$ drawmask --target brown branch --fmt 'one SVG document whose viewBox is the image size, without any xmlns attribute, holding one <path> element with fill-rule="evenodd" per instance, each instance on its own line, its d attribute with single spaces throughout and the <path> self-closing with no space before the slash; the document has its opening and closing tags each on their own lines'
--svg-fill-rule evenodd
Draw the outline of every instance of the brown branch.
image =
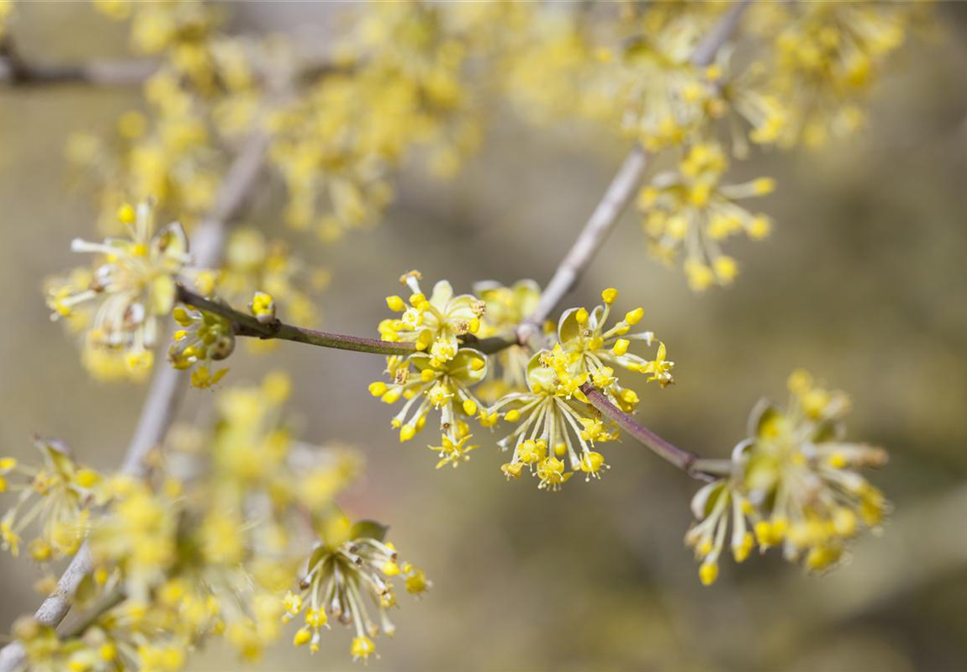
<svg viewBox="0 0 967 672">
<path fill-rule="evenodd" d="M 187 289 L 182 285 L 178 285 L 177 296 L 179 301 L 209 313 L 219 315 L 231 321 L 234 334 L 239 336 L 259 338 L 265 340 L 273 339 L 293 341 L 321 347 L 384 355 L 406 355 L 416 352 L 415 344 L 407 342 L 395 342 L 323 332 L 284 323 L 277 319 L 261 322 L 254 316 L 237 310 L 225 303 L 206 298 Z"/>
<path fill-rule="evenodd" d="M 136 59 L 124 61 L 94 61 L 78 64 L 47 64 L 31 63 L 7 53 L 0 61 L 0 83 L 8 83 L 15 86 L 42 86 L 72 84 L 83 84 L 101 87 L 128 87 L 140 85 L 157 70 L 158 64 L 152 60 Z"/>
<path fill-rule="evenodd" d="M 395 342 L 320 331 L 285 323 L 277 319 L 261 322 L 253 315 L 234 309 L 226 303 L 206 298 L 179 284 L 176 297 L 181 302 L 206 312 L 218 315 L 229 320 L 232 325 L 233 333 L 239 336 L 257 338 L 265 340 L 286 340 L 326 348 L 385 355 L 408 355 L 417 352 L 415 345 L 409 342 Z M 463 344 L 489 354 L 517 344 L 515 336 L 511 334 L 507 336 L 497 336 L 484 339 L 466 338 Z"/>
<path fill-rule="evenodd" d="M 213 266 L 219 263 L 227 224 L 238 216 L 246 200 L 261 173 L 268 144 L 268 136 L 256 132 L 250 138 L 226 174 L 213 209 L 200 225 L 195 237 L 194 257 L 200 266 Z M 138 476 L 144 473 L 146 456 L 161 443 L 173 419 L 187 383 L 186 374 L 167 366 L 159 366 L 151 382 L 139 420 L 123 461 L 122 472 Z M 55 592 L 45 599 L 34 615 L 36 622 L 48 627 L 55 627 L 65 618 L 71 607 L 71 599 L 79 584 L 92 568 L 92 560 L 86 542 L 74 557 L 59 580 Z M 12 672 L 21 668 L 25 662 L 25 650 L 19 642 L 15 642 L 0 650 L 0 672 Z"/>
<path fill-rule="evenodd" d="M 704 462 L 697 454 L 678 448 L 639 423 L 630 415 L 622 411 L 608 400 L 607 396 L 589 383 L 585 383 L 580 388 L 591 404 L 606 417 L 611 420 L 656 454 L 698 480 L 709 481 L 715 480 L 716 476 L 700 469 L 700 462 Z"/>
</svg>

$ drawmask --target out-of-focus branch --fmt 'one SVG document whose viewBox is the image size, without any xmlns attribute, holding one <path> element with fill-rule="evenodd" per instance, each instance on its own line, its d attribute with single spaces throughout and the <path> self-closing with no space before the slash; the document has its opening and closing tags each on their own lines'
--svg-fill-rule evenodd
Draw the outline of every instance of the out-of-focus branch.
<svg viewBox="0 0 967 672">
<path fill-rule="evenodd" d="M 98 60 L 69 64 L 39 63 L 23 57 L 16 49 L 11 40 L 7 39 L 0 46 L 0 84 L 8 84 L 12 86 L 33 87 L 76 84 L 107 88 L 114 87 L 136 87 L 141 85 L 159 69 L 161 62 L 155 59 L 143 58 L 134 58 L 126 60 Z M 358 64 L 351 62 L 337 63 L 328 55 L 307 55 L 299 61 L 293 81 L 304 84 L 337 72 L 346 72 L 356 68 Z M 271 80 L 270 73 L 256 73 L 259 80 Z"/>
<path fill-rule="evenodd" d="M 82 84 L 100 87 L 128 87 L 140 85 L 157 70 L 158 65 L 155 61 L 138 59 L 123 61 L 93 61 L 85 63 L 64 65 L 31 63 L 5 53 L 0 59 L 0 82 L 16 86 L 43 86 L 67 84 Z"/>
<path fill-rule="evenodd" d="M 519 327 L 519 338 L 521 342 L 526 342 L 535 335 L 566 294 L 572 290 L 614 226 L 630 200 L 643 176 L 648 164 L 648 154 L 637 144 L 627 156 L 571 248 L 562 260 L 541 296 L 537 307 Z M 713 27 L 696 48 L 691 60 L 696 67 L 708 66 L 719 50 L 735 31 L 751 0 L 737 0 Z"/>
<path fill-rule="evenodd" d="M 628 155 L 571 248 L 559 264 L 551 280 L 542 293 L 537 307 L 519 327 L 519 337 L 522 343 L 528 341 L 540 328 L 566 294 L 574 287 L 623 211 L 642 178 L 648 163 L 648 156 L 642 148 L 636 145 Z"/>
<path fill-rule="evenodd" d="M 261 174 L 268 145 L 268 137 L 257 131 L 249 139 L 226 174 L 213 209 L 200 225 L 195 237 L 194 258 L 200 266 L 215 266 L 221 255 L 226 228 L 229 222 L 237 217 Z M 162 442 L 173 419 L 187 383 L 186 374 L 167 366 L 159 366 L 151 382 L 139 420 L 123 461 L 122 472 L 140 477 L 146 469 L 145 457 Z M 34 615 L 36 622 L 48 627 L 55 627 L 65 618 L 71 607 L 71 599 L 81 581 L 92 570 L 92 560 L 86 542 L 74 557 L 59 580 L 55 592 L 46 598 Z M 25 661 L 25 651 L 17 641 L 0 650 L 0 672 L 12 672 L 21 668 Z"/>
</svg>

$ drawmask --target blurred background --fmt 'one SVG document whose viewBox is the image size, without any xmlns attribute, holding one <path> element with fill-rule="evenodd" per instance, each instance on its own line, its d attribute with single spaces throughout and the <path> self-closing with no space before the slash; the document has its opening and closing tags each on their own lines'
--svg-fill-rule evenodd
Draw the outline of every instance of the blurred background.
<svg viewBox="0 0 967 672">
<path fill-rule="evenodd" d="M 434 589 L 420 603 L 404 595 L 395 640 L 380 639 L 374 670 L 875 670 L 879 672 L 967 669 L 967 276 L 967 4 L 951 3 L 936 7 L 944 31 L 936 40 L 911 39 L 875 92 L 868 130 L 821 153 L 768 152 L 734 168 L 733 182 L 766 174 L 778 178 L 779 191 L 757 205 L 775 218 L 775 233 L 764 243 L 733 242 L 728 249 L 743 265 L 734 287 L 693 296 L 680 273 L 650 260 L 636 214 L 626 214 L 568 304 L 592 304 L 606 285 L 620 288 L 619 309 L 646 306 L 646 325 L 664 340 L 676 365 L 676 386 L 640 386 L 640 419 L 676 444 L 711 457 L 725 457 L 743 436 L 748 411 L 762 395 L 784 401 L 786 375 L 800 365 L 855 399 L 848 436 L 888 447 L 892 462 L 872 478 L 896 507 L 883 536 L 861 538 L 848 565 L 825 577 L 808 577 L 773 553 L 738 566 L 726 561 L 718 584 L 703 589 L 682 538 L 692 518 L 687 505 L 697 484 L 628 439 L 606 451 L 611 468 L 600 483 L 577 481 L 558 494 L 540 493 L 528 479 L 508 484 L 499 470 L 503 456 L 486 444 L 460 469 L 433 470 L 437 458 L 418 441 L 399 445 L 387 412 L 365 389 L 384 369 L 379 357 L 283 344 L 266 357 L 237 351 L 228 383 L 255 380 L 272 368 L 286 368 L 295 380 L 292 411 L 301 417 L 306 441 L 347 441 L 366 454 L 368 471 L 344 501 L 352 515 L 389 521 L 394 542 L 433 578 Z M 382 225 L 327 248 L 277 225 L 281 193 L 259 200 L 247 221 L 289 238 L 334 272 L 324 299 L 324 329 L 371 336 L 402 271 L 418 268 L 429 281 L 447 277 L 460 292 L 479 279 L 547 281 L 621 160 L 625 146 L 575 129 L 538 130 L 505 111 L 494 118 L 483 151 L 448 183 L 428 178 L 418 164 L 404 170 L 397 200 Z M 0 332 L 0 455 L 32 456 L 32 431 L 69 441 L 82 461 L 107 470 L 118 463 L 138 415 L 144 388 L 94 383 L 86 376 L 71 340 L 50 319 L 40 288 L 45 277 L 75 264 L 68 245 L 75 235 L 93 235 L 95 212 L 86 195 L 69 190 L 63 146 L 72 131 L 108 129 L 121 112 L 137 104 L 138 92 L 68 87 L 0 90 L 0 272 L 5 326 Z M 55 62 L 125 54 L 125 31 L 79 3 L 24 3 L 15 31 L 25 52 Z M 282 644 L 257 669 L 348 670 L 350 632 L 335 628 L 316 657 Z M 0 555 L 0 631 L 41 600 L 31 587 L 40 571 Z M 327 10 L 316 5 L 239 3 L 232 8 L 240 25 L 283 28 L 293 19 L 326 22 Z M 234 656 L 213 647 L 193 659 L 193 670 L 235 670 Z M 186 421 L 203 415 L 212 393 L 192 390 L 181 410 Z"/>
</svg>

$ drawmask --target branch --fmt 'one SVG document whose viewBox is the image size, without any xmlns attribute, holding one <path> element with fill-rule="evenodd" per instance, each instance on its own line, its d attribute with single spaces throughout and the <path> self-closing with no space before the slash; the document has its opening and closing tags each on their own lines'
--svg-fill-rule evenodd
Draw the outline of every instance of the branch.
<svg viewBox="0 0 967 672">
<path fill-rule="evenodd" d="M 29 63 L 8 51 L 0 61 L 0 83 L 8 83 L 15 86 L 39 86 L 69 84 L 84 84 L 101 87 L 127 87 L 140 85 L 157 70 L 158 64 L 152 60 L 100 61 L 69 65 L 39 64 Z"/>
<path fill-rule="evenodd" d="M 698 480 L 709 481 L 715 480 L 715 475 L 698 469 L 699 456 L 691 452 L 678 448 L 639 423 L 630 415 L 622 411 L 610 402 L 604 394 L 588 383 L 581 386 L 581 390 L 587 397 L 590 403 L 606 417 L 614 422 L 636 439 L 656 454 Z"/>
<path fill-rule="evenodd" d="M 231 321 L 234 334 L 239 336 L 293 341 L 321 347 L 384 355 L 408 355 L 416 351 L 415 344 L 407 342 L 396 342 L 323 332 L 284 323 L 277 319 L 262 323 L 254 316 L 237 310 L 224 303 L 205 298 L 179 285 L 177 289 L 177 299 L 181 302 L 209 313 L 219 315 Z"/>
<path fill-rule="evenodd" d="M 209 313 L 216 314 L 231 321 L 233 333 L 238 336 L 258 338 L 264 340 L 276 339 L 302 343 L 319 347 L 383 355 L 408 355 L 418 351 L 411 342 L 395 342 L 319 331 L 285 323 L 277 319 L 262 323 L 252 315 L 235 309 L 225 303 L 206 298 L 181 285 L 177 286 L 178 301 Z M 463 345 L 475 348 L 486 354 L 491 354 L 517 344 L 516 335 L 512 333 L 508 335 L 477 339 L 471 335 L 463 337 Z"/>
<path fill-rule="evenodd" d="M 526 342 L 539 332 L 541 326 L 566 294 L 572 290 L 624 210 L 643 176 L 648 162 L 648 154 L 637 144 L 629 153 L 595 209 L 569 251 L 562 260 L 544 291 L 536 308 L 520 326 L 518 331 L 520 342 Z M 697 67 L 707 66 L 736 29 L 751 0 L 737 0 L 697 46 L 690 61 Z"/>
<path fill-rule="evenodd" d="M 252 135 L 229 169 L 220 189 L 215 205 L 196 233 L 194 254 L 197 263 L 204 266 L 215 266 L 219 261 L 228 222 L 237 217 L 261 172 L 268 145 L 268 136 L 258 132 Z M 145 473 L 145 457 L 162 442 L 174 416 L 187 383 L 186 375 L 167 366 L 159 366 L 153 378 L 136 428 L 123 462 L 122 472 L 137 476 Z M 34 619 L 43 626 L 55 627 L 65 618 L 71 607 L 71 599 L 80 582 L 92 569 L 92 559 L 86 542 L 74 557 L 59 580 L 55 592 L 45 599 L 34 615 Z M 24 666 L 26 652 L 18 641 L 0 650 L 0 672 L 12 672 Z"/>
<path fill-rule="evenodd" d="M 542 293 L 537 307 L 519 327 L 520 342 L 527 342 L 539 329 L 567 293 L 573 288 L 623 211 L 643 176 L 647 166 L 648 156 L 637 144 L 629 154 L 569 251 L 561 261 L 552 278 Z"/>
</svg>

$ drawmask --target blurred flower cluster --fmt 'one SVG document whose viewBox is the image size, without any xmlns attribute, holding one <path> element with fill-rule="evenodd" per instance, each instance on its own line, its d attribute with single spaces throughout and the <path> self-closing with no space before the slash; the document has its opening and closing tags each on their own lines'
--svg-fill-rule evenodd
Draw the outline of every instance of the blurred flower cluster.
<svg viewBox="0 0 967 672">
<path fill-rule="evenodd" d="M 859 473 L 859 468 L 883 466 L 888 458 L 883 449 L 845 441 L 843 418 L 849 409 L 849 399 L 843 392 L 823 390 L 806 371 L 796 370 L 787 381 L 792 398 L 784 411 L 763 400 L 750 416 L 749 438 L 737 445 L 732 454 L 731 476 L 714 481 L 697 492 L 691 506 L 697 521 L 685 538 L 701 561 L 700 578 L 708 586 L 718 577 L 718 560 L 728 539 L 734 559 L 742 563 L 757 546 L 763 552 L 774 546 L 782 547 L 783 557 L 792 562 L 802 562 L 810 571 L 821 571 L 833 567 L 843 559 L 847 542 L 863 529 L 878 529 L 890 507 L 882 494 Z"/>
<path fill-rule="evenodd" d="M 619 384 L 615 369 L 640 373 L 663 387 L 674 381 L 664 345 L 649 331 L 631 332 L 645 314 L 641 307 L 631 310 L 611 326 L 607 325 L 618 291 L 610 288 L 602 293 L 603 303 L 592 310 L 575 308 L 565 311 L 556 330 L 546 330 L 544 347 L 532 349 L 516 342 L 516 328 L 531 311 L 540 292 L 533 281 L 522 281 L 509 288 L 490 281 L 477 285 L 484 300 L 470 295 L 453 296 L 452 286 L 446 281 L 437 282 L 429 299 L 420 288 L 418 271 L 402 275 L 401 282 L 411 293 L 407 300 L 396 294 L 387 298 L 388 307 L 400 315 L 383 321 L 378 328 L 383 340 L 413 343 L 414 354 L 387 358 L 389 382 L 379 381 L 370 384 L 370 394 L 391 405 L 403 400 L 403 407 L 391 421 L 405 443 L 424 428 L 430 414 L 439 414 L 441 445 L 429 447 L 439 454 L 438 468 L 448 464 L 458 466 L 478 444 L 472 444 L 471 421 L 490 429 L 502 421 L 518 425 L 497 444 L 512 457 L 501 469 L 511 479 L 519 478 L 526 467 L 538 480 L 539 489 L 557 490 L 577 471 L 598 478 L 607 466 L 595 445 L 618 438 L 618 429 L 589 403 L 584 389 L 597 389 L 616 407 L 631 414 L 640 402 L 636 392 Z M 498 366 L 490 366 L 490 356 L 472 346 L 481 342 L 477 335 L 506 339 L 493 357 Z M 658 348 L 651 360 L 629 351 L 633 341 Z M 478 387 L 488 395 L 489 403 L 484 403 L 473 388 Z"/>
<path fill-rule="evenodd" d="M 492 55 L 494 34 L 519 10 L 510 3 L 481 3 L 475 7 L 417 2 L 371 3 L 360 10 L 354 28 L 339 40 L 331 66 L 291 104 L 274 113 L 270 124 L 273 141 L 272 157 L 288 188 L 287 220 L 291 226 L 303 230 L 311 229 L 325 242 L 340 238 L 344 231 L 377 221 L 393 195 L 392 172 L 416 150 L 426 156 L 430 170 L 439 177 L 451 176 L 481 143 L 483 107 L 478 92 L 488 81 L 481 62 Z"/>
<path fill-rule="evenodd" d="M 517 48 L 507 54 L 505 86 L 527 119 L 552 124 L 569 115 L 622 131 L 651 153 L 669 150 L 678 170 L 657 174 L 643 189 L 639 203 L 651 252 L 666 263 L 682 263 L 693 291 L 731 283 L 739 269 L 737 261 L 720 250 L 721 241 L 740 230 L 756 240 L 769 235 L 768 219 L 750 215 L 732 204 L 734 198 L 769 193 L 774 183 L 761 181 L 753 185 L 771 185 L 764 191 L 717 187 L 727 167 L 727 147 L 735 158 L 746 158 L 750 145 L 813 146 L 850 134 L 862 125 L 864 100 L 885 59 L 903 43 L 906 27 L 923 3 L 853 3 L 822 0 L 804 3 L 751 3 L 747 21 L 753 28 L 740 51 L 730 44 L 713 55 L 702 53 L 703 40 L 728 6 L 724 3 L 631 3 L 534 8 Z"/>
<path fill-rule="evenodd" d="M 17 623 L 13 633 L 24 644 L 31 669 L 72 670 L 177 670 L 183 668 L 187 650 L 214 636 L 228 641 L 245 660 L 257 660 L 265 646 L 282 638 L 285 624 L 297 618 L 302 624 L 293 635 L 293 643 L 319 650 L 321 631 L 330 618 L 354 626 L 352 656 L 365 659 L 376 651 L 372 638 L 381 630 L 394 634 L 387 613 L 396 603 L 394 580 L 417 596 L 430 586 L 423 572 L 402 561 L 392 544 L 384 540 L 386 527 L 372 522 L 350 523 L 333 499 L 353 481 L 361 468 L 360 457 L 347 448 L 311 446 L 294 439 L 282 409 L 291 385 L 283 374 L 269 374 L 260 385 L 229 388 L 217 395 L 218 421 L 209 429 L 175 427 L 163 454 L 156 453 L 146 479 L 123 474 L 100 474 L 77 464 L 60 443 L 37 440 L 44 461 L 37 468 L 18 464 L 11 459 L 0 460 L 0 485 L 17 499 L 0 521 L 4 546 L 16 554 L 24 530 L 32 525 L 39 533 L 27 544 L 31 557 L 42 564 L 77 553 L 85 540 L 94 565 L 76 592 L 75 602 L 90 615 L 85 628 L 75 635 L 60 636 L 28 617 Z M 381 615 L 378 625 L 369 618 L 366 602 Z"/>
<path fill-rule="evenodd" d="M 98 255 L 93 266 L 74 269 L 66 277 L 52 278 L 47 283 L 47 301 L 54 319 L 63 319 L 71 331 L 80 335 L 85 366 L 97 378 L 110 380 L 122 377 L 143 378 L 152 367 L 154 347 L 159 341 L 159 321 L 172 311 L 176 298 L 176 284 L 189 261 L 188 240 L 180 224 L 175 221 L 156 232 L 152 204 L 145 202 L 134 208 L 126 204 L 118 210 L 117 219 L 124 226 L 126 235 L 109 237 L 99 244 L 76 239 L 72 243 L 72 251 Z"/>
</svg>

